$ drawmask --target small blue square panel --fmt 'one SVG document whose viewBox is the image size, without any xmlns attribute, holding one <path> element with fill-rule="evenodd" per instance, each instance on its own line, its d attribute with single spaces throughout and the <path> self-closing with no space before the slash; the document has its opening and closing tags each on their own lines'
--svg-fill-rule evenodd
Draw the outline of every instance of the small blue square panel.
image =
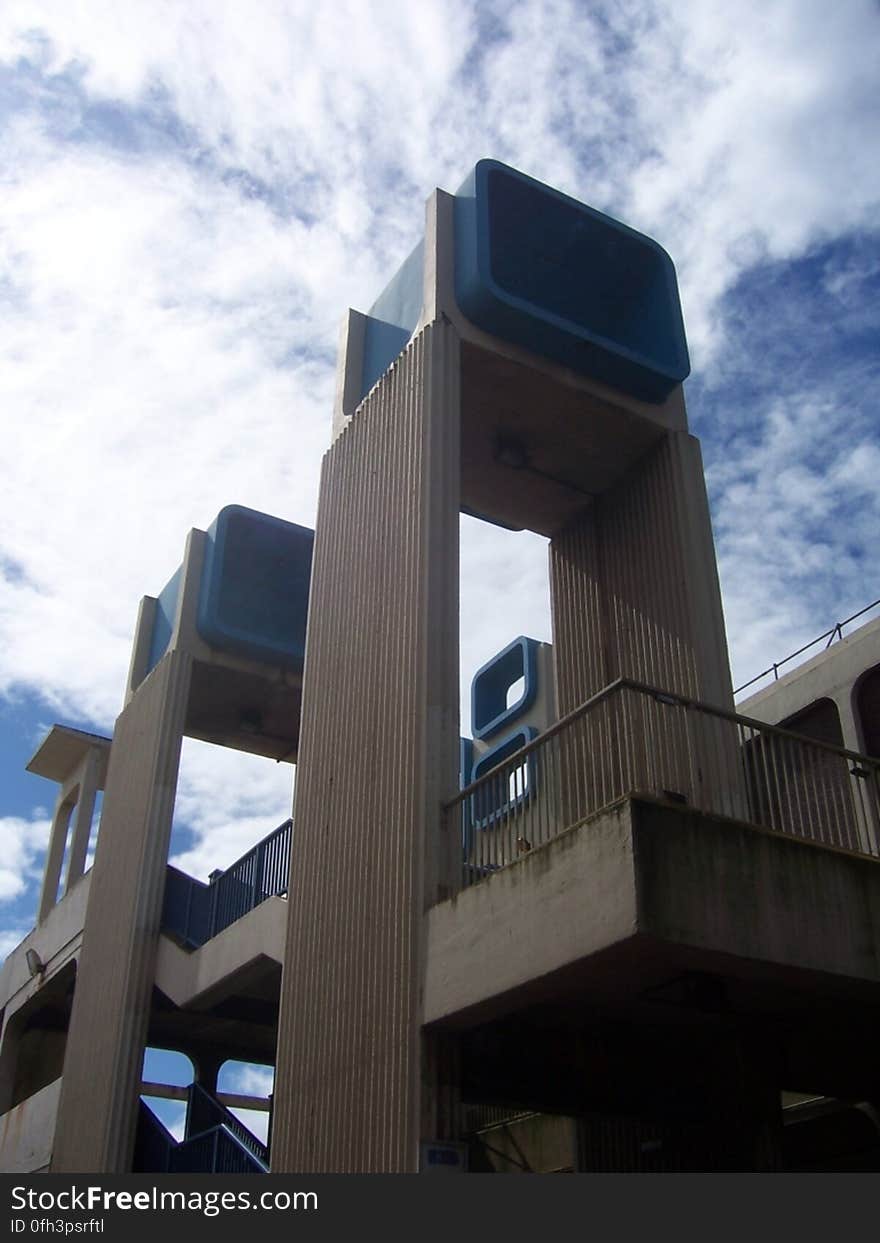
<svg viewBox="0 0 880 1243">
<path fill-rule="evenodd" d="M 525 725 L 506 737 L 478 759 L 472 768 L 471 781 L 476 782 L 497 767 L 502 766 L 496 777 L 489 777 L 480 788 L 471 795 L 471 823 L 477 829 L 487 829 L 495 826 L 536 794 L 537 762 L 534 751 L 520 765 L 512 769 L 506 763 L 514 754 L 538 736 L 536 728 Z"/>
<path fill-rule="evenodd" d="M 668 254 L 653 239 L 495 160 L 481 160 L 455 196 L 455 285 L 457 302 L 464 315 L 483 330 L 525 347 L 642 400 L 659 404 L 688 376 L 690 368 L 674 267 Z"/>
<path fill-rule="evenodd" d="M 225 506 L 209 529 L 197 618 L 197 631 L 210 646 L 268 664 L 278 665 L 299 672 L 303 669 L 314 531 L 240 505 Z"/>
<path fill-rule="evenodd" d="M 472 681 L 471 692 L 472 731 L 475 739 L 481 740 L 494 736 L 506 726 L 517 720 L 534 702 L 537 691 L 537 641 L 520 635 L 477 671 Z M 522 692 L 515 702 L 507 706 L 508 691 L 519 679 L 523 680 Z"/>
</svg>

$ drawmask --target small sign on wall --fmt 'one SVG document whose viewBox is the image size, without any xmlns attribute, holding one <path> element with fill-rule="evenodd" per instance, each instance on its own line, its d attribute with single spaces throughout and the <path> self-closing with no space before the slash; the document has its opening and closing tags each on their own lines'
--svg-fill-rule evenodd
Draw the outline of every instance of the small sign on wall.
<svg viewBox="0 0 880 1243">
<path fill-rule="evenodd" d="M 464 1173 L 467 1169 L 467 1145 L 463 1143 L 440 1141 L 422 1141 L 420 1155 L 420 1173 Z"/>
</svg>

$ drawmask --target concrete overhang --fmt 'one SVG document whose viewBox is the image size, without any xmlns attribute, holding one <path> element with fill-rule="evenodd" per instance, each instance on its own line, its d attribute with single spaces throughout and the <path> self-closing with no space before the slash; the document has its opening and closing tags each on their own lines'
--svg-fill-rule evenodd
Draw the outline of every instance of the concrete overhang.
<svg viewBox="0 0 880 1243">
<path fill-rule="evenodd" d="M 880 861 L 635 796 L 625 799 L 428 912 L 424 1023 L 464 1029 L 540 1006 L 582 1006 L 660 1021 L 714 1006 L 713 997 L 694 995 L 694 981 L 718 984 L 717 1005 L 740 1018 L 773 1015 L 779 1019 L 849 1003 L 880 1014 Z"/>
<path fill-rule="evenodd" d="M 111 738 L 55 724 L 27 764 L 25 770 L 59 783 L 64 782 L 92 748 L 96 748 L 105 753 L 105 763 L 111 744 Z"/>
<path fill-rule="evenodd" d="M 184 731 L 187 736 L 279 761 L 295 761 L 299 740 L 302 693 L 302 676 L 279 668 L 241 668 L 234 665 L 231 658 L 194 659 Z"/>
<path fill-rule="evenodd" d="M 624 397 L 603 385 L 528 356 L 512 357 L 512 350 L 489 350 L 465 338 L 461 346 L 461 504 L 464 510 L 515 529 L 525 528 L 551 537 L 615 484 L 670 430 L 686 430 L 683 396 L 680 387 L 659 407 Z"/>
</svg>

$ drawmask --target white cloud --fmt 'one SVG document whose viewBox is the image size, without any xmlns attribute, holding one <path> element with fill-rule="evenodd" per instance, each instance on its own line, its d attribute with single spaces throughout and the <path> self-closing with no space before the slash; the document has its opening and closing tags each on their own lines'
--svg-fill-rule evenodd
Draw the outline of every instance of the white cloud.
<svg viewBox="0 0 880 1243">
<path fill-rule="evenodd" d="M 41 874 L 39 863 L 47 845 L 51 824 L 48 818 L 29 819 L 12 816 L 0 817 L 0 841 L 2 845 L 2 861 L 0 865 L 0 904 L 13 901 L 24 893 L 30 883 L 39 879 Z"/>
<path fill-rule="evenodd" d="M 866 558 L 872 553 L 880 523 L 880 495 L 877 488 L 880 448 L 852 426 L 851 413 L 846 407 L 825 405 L 804 392 L 770 406 L 758 431 L 732 441 L 726 457 L 718 459 L 708 475 L 717 497 L 714 523 L 728 627 L 737 638 L 734 650 L 734 683 L 742 683 L 869 602 L 876 569 Z"/>
<path fill-rule="evenodd" d="M 279 764 L 268 759 L 185 739 L 175 809 L 175 821 L 185 826 L 192 839 L 183 850 L 177 849 L 169 861 L 189 874 L 205 880 L 213 869 L 225 869 L 253 845 L 286 820 L 291 814 L 294 769 L 288 764 Z"/>
<path fill-rule="evenodd" d="M 468 735 L 470 727 L 470 687 L 473 676 L 484 663 L 520 634 L 550 642 L 548 540 L 530 532 L 508 532 L 463 515 L 461 522 L 461 581 L 460 648 L 462 734 Z"/>
<path fill-rule="evenodd" d="M 274 1084 L 274 1071 L 272 1067 L 229 1061 L 222 1067 L 218 1081 L 219 1091 L 266 1098 L 272 1093 Z M 230 1111 L 264 1144 L 267 1138 L 269 1117 L 268 1112 L 235 1108 Z"/>
<path fill-rule="evenodd" d="M 818 241 L 875 225 L 880 193 L 880 169 L 868 137 L 880 119 L 876 82 L 876 52 L 880 15 L 870 0 L 830 6 L 810 0 L 744 0 L 734 6 L 718 0 L 697 0 L 687 5 L 666 0 L 657 6 L 662 22 L 633 54 L 633 97 L 641 122 L 652 137 L 653 155 L 629 174 L 629 202 L 635 223 L 656 231 L 678 262 L 693 358 L 703 365 L 711 364 L 724 342 L 717 301 L 744 270 L 763 257 L 790 258 Z"/>
<path fill-rule="evenodd" d="M 267 1142 L 269 1117 L 268 1112 L 262 1111 L 240 1109 L 236 1108 L 229 1111 L 250 1130 L 252 1134 L 264 1144 Z"/>
<path fill-rule="evenodd" d="M 224 1064 L 220 1075 L 219 1086 L 221 1091 L 259 1097 L 267 1097 L 273 1092 L 274 1078 L 274 1071 L 272 1067 L 231 1061 Z"/>
<path fill-rule="evenodd" d="M 0 966 L 7 957 L 21 942 L 30 930 L 30 926 L 25 924 L 17 924 L 0 930 Z"/>
</svg>

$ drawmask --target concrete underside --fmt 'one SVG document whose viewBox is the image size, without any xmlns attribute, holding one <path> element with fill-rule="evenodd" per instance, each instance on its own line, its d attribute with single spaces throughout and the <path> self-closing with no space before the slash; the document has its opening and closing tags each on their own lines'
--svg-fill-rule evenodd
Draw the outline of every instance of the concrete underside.
<svg viewBox="0 0 880 1243">
<path fill-rule="evenodd" d="M 856 1099 L 878 1099 L 876 1043 L 880 1027 L 880 862 L 635 797 L 622 801 L 429 912 L 425 1020 L 437 1030 L 458 1031 L 462 1039 L 465 1097 L 568 1112 L 596 1109 L 695 1117 L 713 1108 L 724 1094 L 725 1068 L 737 1064 L 772 1093 L 785 1089 Z"/>
<path fill-rule="evenodd" d="M 179 1049 L 197 1058 L 207 1055 L 220 1063 L 228 1058 L 274 1063 L 277 1034 L 278 1002 L 287 912 L 287 900 L 273 895 L 195 951 L 185 950 L 166 935 L 160 936 L 148 1038 L 150 1045 Z"/>
</svg>

